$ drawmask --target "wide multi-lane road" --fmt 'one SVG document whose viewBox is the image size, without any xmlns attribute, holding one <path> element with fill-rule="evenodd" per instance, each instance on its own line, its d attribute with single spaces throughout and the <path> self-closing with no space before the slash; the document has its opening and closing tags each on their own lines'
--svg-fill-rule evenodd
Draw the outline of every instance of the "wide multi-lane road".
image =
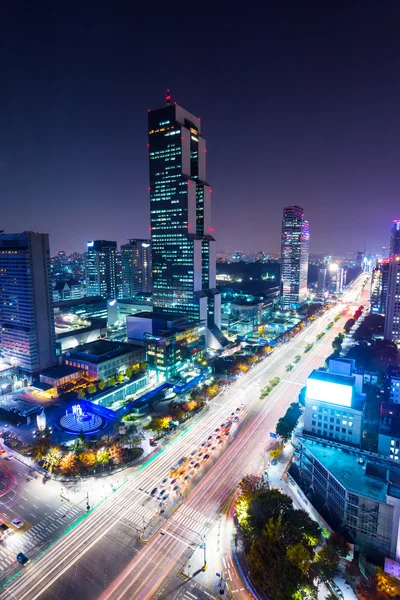
<svg viewBox="0 0 400 600">
<path fill-rule="evenodd" d="M 150 460 L 135 471 L 126 483 L 88 515 L 39 558 L 27 565 L 18 578 L 8 582 L 0 597 L 24 600 L 39 598 L 69 598 L 73 597 L 118 599 L 173 598 L 181 595 L 183 583 L 176 575 L 189 556 L 211 529 L 221 509 L 229 499 L 241 477 L 259 457 L 277 420 L 296 397 L 311 370 L 320 366 L 331 351 L 332 338 L 342 329 L 346 317 L 342 317 L 307 354 L 303 354 L 305 345 L 315 341 L 315 337 L 341 309 L 337 306 L 315 321 L 293 340 L 275 350 L 273 354 L 254 368 L 212 403 L 207 410 L 193 419 L 188 429 Z M 177 508 L 170 482 L 162 484 L 163 479 L 168 477 L 171 467 L 180 457 L 205 451 L 201 444 L 208 441 L 209 436 L 213 436 L 211 442 L 217 449 L 208 453 L 212 455 L 206 464 L 196 454 L 201 467 L 186 486 L 181 478 L 178 482 L 185 497 Z M 226 441 L 219 445 L 216 430 L 237 408 L 241 408 L 239 422 Z M 144 546 L 138 539 L 138 532 L 144 530 L 145 539 L 151 529 L 150 524 L 157 519 L 166 519 L 161 530 Z M 170 498 L 165 505 L 165 514 L 160 516 L 160 503 L 149 496 L 154 487 L 167 490 Z M 281 383 L 266 399 L 260 400 L 260 389 L 274 376 L 281 376 Z M 299 353 L 303 358 L 292 372 L 287 373 L 285 368 Z M 189 598 L 207 597 L 207 592 L 192 587 Z M 362 283 L 358 279 L 354 296 L 354 300 Z"/>
</svg>

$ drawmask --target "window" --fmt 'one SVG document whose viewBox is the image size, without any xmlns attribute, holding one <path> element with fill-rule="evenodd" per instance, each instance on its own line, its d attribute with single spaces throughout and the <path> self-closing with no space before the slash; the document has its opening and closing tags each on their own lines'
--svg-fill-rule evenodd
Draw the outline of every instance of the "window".
<svg viewBox="0 0 400 600">
<path fill-rule="evenodd" d="M 348 430 L 348 435 L 352 435 L 353 434 L 352 430 Z"/>
<path fill-rule="evenodd" d="M 331 424 L 332 423 L 334 422 L 334 418 L 332 416 L 330 419 Z"/>
<path fill-rule="evenodd" d="M 335 431 L 339 432 L 340 431 L 340 427 L 336 426 L 335 429 Z"/>
<path fill-rule="evenodd" d="M 313 427 L 314 426 L 316 425 L 316 421 L 314 419 L 312 422 Z"/>
<path fill-rule="evenodd" d="M 330 425 L 329 428 L 331 430 L 333 430 L 334 426 L 332 425 Z"/>
<path fill-rule="evenodd" d="M 341 432 L 342 430 L 342 433 L 346 433 L 346 428 L 342 428 Z"/>
</svg>

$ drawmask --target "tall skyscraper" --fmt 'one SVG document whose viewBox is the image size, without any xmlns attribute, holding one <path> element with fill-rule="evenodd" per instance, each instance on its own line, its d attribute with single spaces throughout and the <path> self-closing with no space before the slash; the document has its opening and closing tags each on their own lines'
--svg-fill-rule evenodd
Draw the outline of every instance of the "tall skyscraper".
<svg viewBox="0 0 400 600">
<path fill-rule="evenodd" d="M 207 344 L 216 347 L 222 342 L 220 330 L 221 306 L 220 294 L 216 288 L 216 246 L 211 227 L 211 190 L 206 177 L 206 144 L 201 132 L 200 120 L 177 104 L 170 104 L 170 97 L 168 93 L 166 107 L 148 112 L 150 173 L 150 209 L 154 311 L 160 314 L 178 314 L 187 316 L 191 321 L 199 321 L 207 327 Z"/>
<path fill-rule="evenodd" d="M 318 297 L 322 299 L 325 297 L 326 291 L 326 276 L 327 272 L 326 268 L 319 268 L 318 271 L 317 295 Z"/>
<path fill-rule="evenodd" d="M 400 256 L 400 219 L 394 219 L 392 224 L 392 228 L 390 234 L 389 258 L 396 258 L 396 256 Z"/>
<path fill-rule="evenodd" d="M 4 357 L 12 364 L 31 374 L 54 365 L 56 361 L 56 346 L 50 265 L 49 238 L 48 234 L 25 232 L 17 234 L 0 234 L 0 309 L 1 339 Z"/>
<path fill-rule="evenodd" d="M 372 271 L 370 299 L 371 307 L 371 313 L 376 314 L 385 315 L 387 297 L 389 274 L 389 259 L 381 259 L 377 261 L 375 269 Z"/>
<path fill-rule="evenodd" d="M 151 245 L 150 240 L 142 239 L 130 239 L 128 244 L 121 245 L 122 279 L 122 283 L 123 297 L 127 298 L 141 292 L 151 292 L 151 283 L 152 279 L 151 270 Z"/>
<path fill-rule="evenodd" d="M 390 260 L 389 264 L 388 285 L 385 314 L 384 339 L 396 342 L 400 342 L 400 257 L 396 257 L 395 259 Z"/>
<path fill-rule="evenodd" d="M 122 274 L 121 255 L 117 249 L 117 242 L 113 241 L 96 240 L 87 242 L 87 251 L 85 255 L 85 272 L 87 296 L 100 296 L 106 299 L 122 298 Z"/>
<path fill-rule="evenodd" d="M 304 211 L 301 207 L 292 205 L 284 208 L 282 226 L 281 253 L 281 306 L 284 310 L 297 308 L 306 300 L 307 292 L 308 259 L 309 253 L 309 224 L 304 218 Z"/>
</svg>

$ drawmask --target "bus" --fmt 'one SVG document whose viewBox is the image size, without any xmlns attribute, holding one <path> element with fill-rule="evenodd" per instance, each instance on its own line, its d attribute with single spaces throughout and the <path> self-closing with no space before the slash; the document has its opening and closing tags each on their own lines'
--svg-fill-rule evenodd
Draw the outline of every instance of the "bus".
<svg viewBox="0 0 400 600">
<path fill-rule="evenodd" d="M 180 459 L 171 467 L 170 472 L 170 477 L 174 477 L 179 471 L 181 469 L 187 464 L 188 460 L 188 458 L 187 457 L 183 457 Z"/>
</svg>

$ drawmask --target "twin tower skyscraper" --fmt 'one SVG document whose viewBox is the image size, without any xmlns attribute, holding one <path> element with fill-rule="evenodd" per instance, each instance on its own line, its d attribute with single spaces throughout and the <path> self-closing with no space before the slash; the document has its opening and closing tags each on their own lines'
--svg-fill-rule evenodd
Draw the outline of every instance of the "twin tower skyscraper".
<svg viewBox="0 0 400 600">
<path fill-rule="evenodd" d="M 212 235 L 211 216 L 211 189 L 206 178 L 206 142 L 201 133 L 200 119 L 176 104 L 171 104 L 168 92 L 166 106 L 148 113 L 149 180 L 153 289 L 153 309 L 155 313 L 166 315 L 185 315 L 190 321 L 199 322 L 207 328 L 207 346 L 217 349 L 224 345 L 225 339 L 220 330 L 221 316 L 221 298 L 216 286 L 216 243 Z"/>
</svg>

